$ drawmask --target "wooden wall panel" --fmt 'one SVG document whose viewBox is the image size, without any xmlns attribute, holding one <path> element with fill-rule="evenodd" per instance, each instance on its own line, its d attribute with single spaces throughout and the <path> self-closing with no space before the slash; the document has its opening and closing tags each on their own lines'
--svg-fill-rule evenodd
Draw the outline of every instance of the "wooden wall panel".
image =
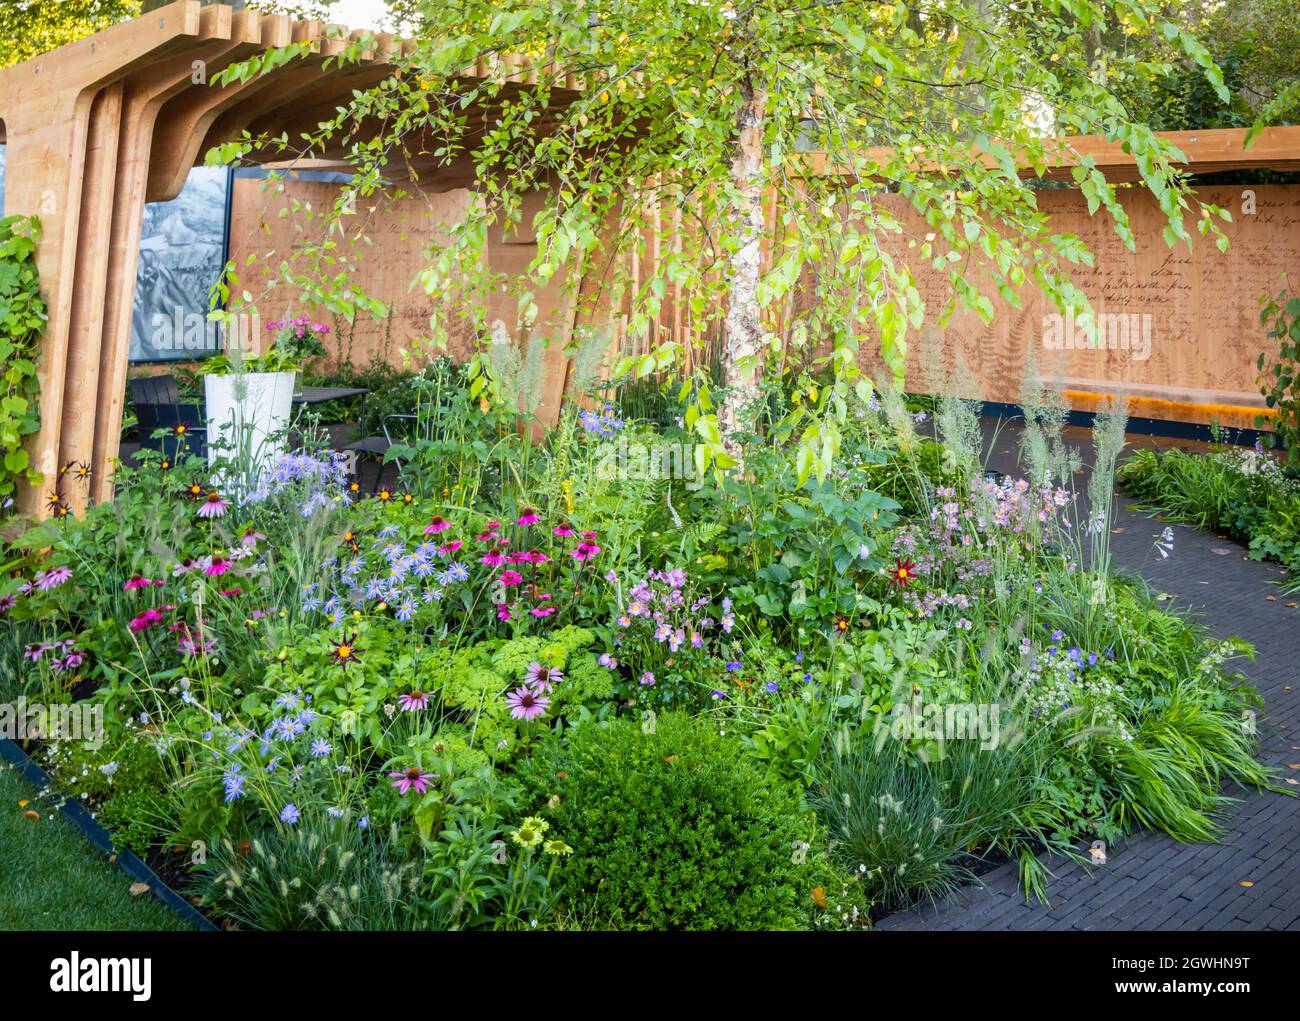
<svg viewBox="0 0 1300 1021">
<path fill-rule="evenodd" d="M 416 340 L 430 336 L 430 316 L 447 310 L 445 303 L 414 286 L 424 263 L 424 245 L 444 226 L 458 221 L 469 208 L 470 194 L 464 190 L 394 199 L 357 199 L 357 216 L 345 218 L 349 236 L 340 243 L 339 255 L 349 258 L 357 269 L 359 286 L 389 304 L 389 316 L 380 322 L 362 313 L 351 323 L 320 308 L 300 307 L 296 289 L 278 280 L 280 262 L 287 259 L 298 274 L 310 271 L 303 245 L 321 240 L 324 213 L 338 200 L 340 184 L 306 180 L 287 180 L 282 191 L 272 179 L 238 178 L 234 181 L 230 255 L 239 276 L 239 290 L 249 290 L 264 324 L 288 314 L 307 314 L 331 324 L 330 365 L 346 359 L 359 368 L 378 358 L 399 366 Z M 452 354 L 464 359 L 473 347 L 468 326 L 452 337 Z M 371 240 L 368 245 L 358 239 L 363 234 Z"/>
<path fill-rule="evenodd" d="M 1260 296 L 1282 289 L 1281 273 L 1300 266 L 1300 185 L 1206 188 L 1202 197 L 1233 212 L 1233 222 L 1223 226 L 1232 243 L 1225 254 L 1199 235 L 1192 249 L 1167 247 L 1159 235 L 1163 221 L 1152 197 L 1140 188 L 1121 192 L 1138 243 L 1130 253 L 1104 217 L 1088 217 L 1083 197 L 1075 190 L 1043 190 L 1038 197 L 1055 230 L 1080 235 L 1096 257 L 1093 268 L 1077 267 L 1071 273 L 1099 313 L 1126 318 L 1114 320 L 1116 348 L 1052 349 L 1049 317 L 1058 314 L 1032 286 L 1023 289 L 1018 310 L 988 289 L 998 313 L 987 328 L 973 313 L 958 313 L 942 332 L 932 325 L 909 339 L 908 385 L 936 391 L 959 377 L 971 397 L 1016 404 L 1027 375 L 1064 386 L 1076 406 L 1088 410 L 1097 402 L 1089 395 L 1125 392 L 1135 399 L 1134 415 L 1249 426 L 1263 402 L 1255 385 L 1255 362 L 1266 341 L 1258 320 Z M 370 215 L 368 230 L 375 242 L 360 265 L 359 285 L 392 304 L 392 317 L 382 324 L 360 317 L 351 327 L 341 322 L 340 351 L 360 365 L 376 354 L 398 364 L 401 349 L 426 332 L 433 300 L 408 286 L 422 267 L 420 223 L 446 223 L 466 207 L 468 192 L 407 198 Z M 335 200 L 338 185 L 289 181 L 285 194 L 269 202 L 260 182 L 243 179 L 236 184 L 233 229 L 236 262 L 256 251 L 263 266 L 272 267 L 303 237 L 315 236 L 304 218 L 277 215 L 294 198 L 319 210 Z M 912 257 L 920 289 L 932 318 L 946 299 L 946 280 Z M 928 232 L 903 199 L 889 195 L 882 201 L 906 226 L 893 254 L 907 257 L 906 237 Z M 520 272 L 532 254 L 526 238 L 493 249 L 501 270 Z M 675 339 L 683 332 L 683 311 L 672 306 L 670 301 L 659 321 Z M 253 289 L 264 321 L 281 314 L 271 289 Z M 870 341 L 865 341 L 862 366 L 875 376 L 882 371 Z M 583 313 L 581 323 L 614 322 L 626 309 L 610 309 L 602 316 Z M 646 263 L 655 258 L 660 239 L 649 239 Z M 513 316 L 504 297 L 494 315 Z M 463 336 L 455 353 L 463 356 L 471 338 Z M 1255 213 L 1243 213 L 1243 202 L 1253 196 Z M 1132 329 L 1126 351 L 1120 328 Z M 665 210 L 660 222 L 669 224 L 672 213 Z M 674 232 L 663 244 L 680 243 Z"/>
<path fill-rule="evenodd" d="M 958 313 L 944 332 L 911 337 L 908 362 L 909 386 L 938 390 L 944 380 L 962 376 L 983 399 L 1016 404 L 1027 374 L 1063 385 L 1077 408 L 1090 409 L 1097 403 L 1091 395 L 1124 392 L 1134 399 L 1133 415 L 1250 427 L 1263 402 L 1255 383 L 1257 357 L 1269 343 L 1259 322 L 1260 297 L 1283 289 L 1282 273 L 1300 268 L 1300 185 L 1204 188 L 1202 198 L 1230 210 L 1234 222 L 1223 225 L 1231 246 L 1222 254 L 1212 242 L 1198 236 L 1190 252 L 1185 245 L 1170 249 L 1160 237 L 1163 221 L 1153 198 L 1142 189 L 1121 192 L 1136 238 L 1136 252 L 1130 252 L 1113 232 L 1108 218 L 1088 216 L 1081 196 L 1074 190 L 1041 191 L 1040 206 L 1051 215 L 1053 230 L 1078 234 L 1094 254 L 1095 266 L 1074 268 L 1072 280 L 1088 295 L 1098 313 L 1111 315 L 1116 346 L 1055 349 L 1056 312 L 1032 286 L 1021 290 L 1022 308 L 1009 306 L 987 287 L 998 314 L 987 328 L 973 313 Z M 918 284 L 930 310 L 939 307 L 946 296 L 946 282 L 936 273 L 918 271 Z M 888 204 L 909 229 L 926 232 L 901 199 L 889 197 Z M 883 369 L 865 342 L 862 366 L 874 375 Z M 1242 212 L 1247 191 L 1253 195 L 1255 213 Z M 1121 331 L 1126 325 L 1132 331 L 1127 351 Z"/>
</svg>

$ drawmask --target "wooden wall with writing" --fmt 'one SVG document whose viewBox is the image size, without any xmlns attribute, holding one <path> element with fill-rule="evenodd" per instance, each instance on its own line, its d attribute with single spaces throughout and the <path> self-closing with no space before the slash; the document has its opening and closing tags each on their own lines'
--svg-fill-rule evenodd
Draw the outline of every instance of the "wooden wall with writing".
<svg viewBox="0 0 1300 1021">
<path fill-rule="evenodd" d="M 1090 298 L 1114 347 L 1073 346 L 1070 327 L 1032 286 L 1023 289 L 1018 310 L 988 291 L 998 312 L 988 327 L 973 314 L 959 312 L 942 332 L 930 325 L 909 341 L 908 388 L 937 391 L 956 381 L 963 395 L 1017 404 L 1028 376 L 1062 385 L 1076 408 L 1096 407 L 1096 396 L 1125 391 L 1133 400 L 1133 415 L 1249 427 L 1262 403 L 1255 381 L 1257 356 L 1268 343 L 1258 319 L 1261 295 L 1281 292 L 1283 272 L 1300 268 L 1300 185 L 1216 186 L 1202 190 L 1203 199 L 1230 210 L 1233 220 L 1222 227 L 1232 243 L 1225 254 L 1197 234 L 1193 247 L 1168 248 L 1161 237 L 1162 219 L 1151 195 L 1138 187 L 1120 191 L 1138 244 L 1135 253 L 1124 247 L 1106 216 L 1090 217 L 1078 191 L 1040 190 L 1038 200 L 1056 231 L 1079 234 L 1095 256 L 1094 267 L 1075 267 L 1072 279 Z M 392 306 L 384 323 L 360 315 L 354 323 L 336 322 L 335 355 L 360 366 L 376 356 L 401 365 L 400 350 L 426 334 L 438 301 L 412 285 L 423 265 L 423 242 L 468 209 L 468 191 L 403 198 L 360 209 L 349 230 L 368 235 L 372 243 L 343 245 L 354 261 L 357 283 Z M 300 214 L 304 202 L 318 213 L 336 198 L 338 185 L 295 181 L 280 196 L 267 190 L 262 181 L 236 181 L 231 253 L 242 275 L 241 288 L 252 291 L 264 321 L 282 314 L 290 289 L 261 274 L 274 268 L 305 239 L 316 239 L 320 226 Z M 947 299 L 946 281 L 913 258 L 913 268 L 931 319 Z M 901 196 L 883 198 L 908 229 L 899 237 L 897 255 L 905 258 L 907 236 L 920 237 L 927 231 Z M 863 343 L 862 365 L 874 375 L 881 371 L 869 341 Z M 461 357 L 473 344 L 468 325 L 453 342 L 453 353 Z M 291 201 L 299 203 L 299 213 L 280 215 Z M 253 267 L 242 266 L 249 253 L 259 254 Z"/>
<path fill-rule="evenodd" d="M 1136 241 L 1136 251 L 1128 251 L 1105 216 L 1089 217 L 1081 196 L 1074 190 L 1043 190 L 1037 196 L 1055 231 L 1076 233 L 1094 254 L 1094 266 L 1073 268 L 1072 281 L 1090 297 L 1106 337 L 1105 346 L 1088 344 L 1077 332 L 1032 285 L 1021 290 L 1021 308 L 1014 308 L 986 287 L 997 313 L 987 327 L 972 313 L 958 313 L 942 333 L 930 326 L 909 342 L 908 385 L 912 389 L 937 391 L 954 380 L 971 397 L 1017 404 L 1027 378 L 1061 385 L 1075 406 L 1089 411 L 1100 403 L 1093 395 L 1129 394 L 1134 415 L 1250 427 L 1263 403 L 1256 382 L 1258 355 L 1271 344 L 1259 319 L 1261 296 L 1281 293 L 1284 272 L 1300 270 L 1300 185 L 1214 187 L 1201 189 L 1201 199 L 1229 210 L 1233 221 L 1221 225 L 1231 244 L 1225 253 L 1193 231 L 1194 245 L 1169 248 L 1160 235 L 1164 221 L 1150 193 L 1136 188 L 1120 192 Z M 939 274 L 919 269 L 916 277 L 928 309 L 938 309 L 948 297 L 946 281 Z M 926 231 L 902 199 L 890 196 L 891 210 L 918 235 Z M 875 375 L 881 370 L 870 344 L 863 344 L 863 367 Z"/>
</svg>

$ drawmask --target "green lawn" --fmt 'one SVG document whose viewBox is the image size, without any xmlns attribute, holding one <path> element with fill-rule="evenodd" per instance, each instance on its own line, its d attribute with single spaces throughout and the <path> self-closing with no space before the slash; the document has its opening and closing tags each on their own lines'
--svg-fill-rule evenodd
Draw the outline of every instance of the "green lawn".
<svg viewBox="0 0 1300 1021">
<path fill-rule="evenodd" d="M 0 930 L 184 930 L 190 927 L 149 893 L 134 898 L 130 893 L 131 879 L 115 865 L 105 860 L 71 823 L 34 794 L 33 789 L 15 769 L 0 762 Z M 39 823 L 25 817 L 18 801 L 29 798 L 28 808 L 41 814 Z"/>
</svg>

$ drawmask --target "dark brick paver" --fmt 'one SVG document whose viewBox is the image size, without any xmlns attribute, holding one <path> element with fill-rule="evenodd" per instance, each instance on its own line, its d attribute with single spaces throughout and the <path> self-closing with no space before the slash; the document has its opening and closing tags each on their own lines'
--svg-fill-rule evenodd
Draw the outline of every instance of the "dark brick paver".
<svg viewBox="0 0 1300 1021">
<path fill-rule="evenodd" d="M 1086 867 L 1058 857 L 1047 862 L 1055 875 L 1046 885 L 1051 907 L 1026 900 L 1011 864 L 984 875 L 981 886 L 966 889 L 945 901 L 888 916 L 878 924 L 884 930 L 954 929 L 959 930 L 1300 930 L 1300 800 L 1282 794 L 1230 791 L 1237 798 L 1220 818 L 1226 830 L 1222 843 L 1183 845 L 1162 834 L 1138 833 L 1110 851 L 1106 865 Z M 1162 561 L 1153 551 L 1153 541 L 1166 524 L 1125 508 L 1134 501 L 1121 494 L 1116 500 L 1112 554 L 1118 568 L 1141 575 L 1156 591 L 1170 594 L 1170 605 L 1195 614 L 1218 636 L 1237 635 L 1257 646 L 1256 662 L 1238 665 L 1265 700 L 1259 723 L 1261 760 L 1279 769 L 1282 778 L 1300 779 L 1300 771 L 1286 768 L 1300 761 L 1300 611 L 1276 584 L 1284 575 L 1277 565 L 1245 560 L 1245 548 L 1223 537 L 1174 524 L 1174 554 Z M 1015 473 L 1016 429 L 1003 424 L 988 463 L 993 467 Z M 1087 457 L 1092 448 L 1086 430 L 1070 430 L 1071 439 Z M 1171 444 L 1145 437 L 1130 437 L 1130 447 Z"/>
</svg>

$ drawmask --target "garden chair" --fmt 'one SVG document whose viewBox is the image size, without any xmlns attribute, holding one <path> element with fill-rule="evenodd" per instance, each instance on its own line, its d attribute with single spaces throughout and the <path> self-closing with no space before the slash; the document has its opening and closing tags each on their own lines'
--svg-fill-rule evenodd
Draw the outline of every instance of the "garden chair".
<svg viewBox="0 0 1300 1021">
<path fill-rule="evenodd" d="M 395 437 L 393 425 L 398 422 L 409 422 L 412 428 L 407 431 L 412 434 L 418 431 L 420 416 L 410 413 L 390 413 L 382 417 L 381 422 L 382 435 L 365 437 L 345 446 L 344 451 L 373 458 L 379 462 L 372 491 L 377 491 L 383 472 L 384 461 L 391 447 L 406 441 L 402 436 Z M 421 439 L 440 439 L 441 429 L 431 429 L 426 426 L 425 435 L 414 438 Z M 403 460 L 396 457 L 393 462 L 400 472 Z"/>
<path fill-rule="evenodd" d="M 137 418 L 141 448 L 156 450 L 174 462 L 182 452 L 202 457 L 206 450 L 206 414 L 202 403 L 183 403 L 175 377 L 170 375 L 131 378 L 128 383 Z M 168 429 L 168 434 L 161 436 L 153 436 L 157 429 Z M 184 432 L 177 431 L 183 426 Z"/>
</svg>

